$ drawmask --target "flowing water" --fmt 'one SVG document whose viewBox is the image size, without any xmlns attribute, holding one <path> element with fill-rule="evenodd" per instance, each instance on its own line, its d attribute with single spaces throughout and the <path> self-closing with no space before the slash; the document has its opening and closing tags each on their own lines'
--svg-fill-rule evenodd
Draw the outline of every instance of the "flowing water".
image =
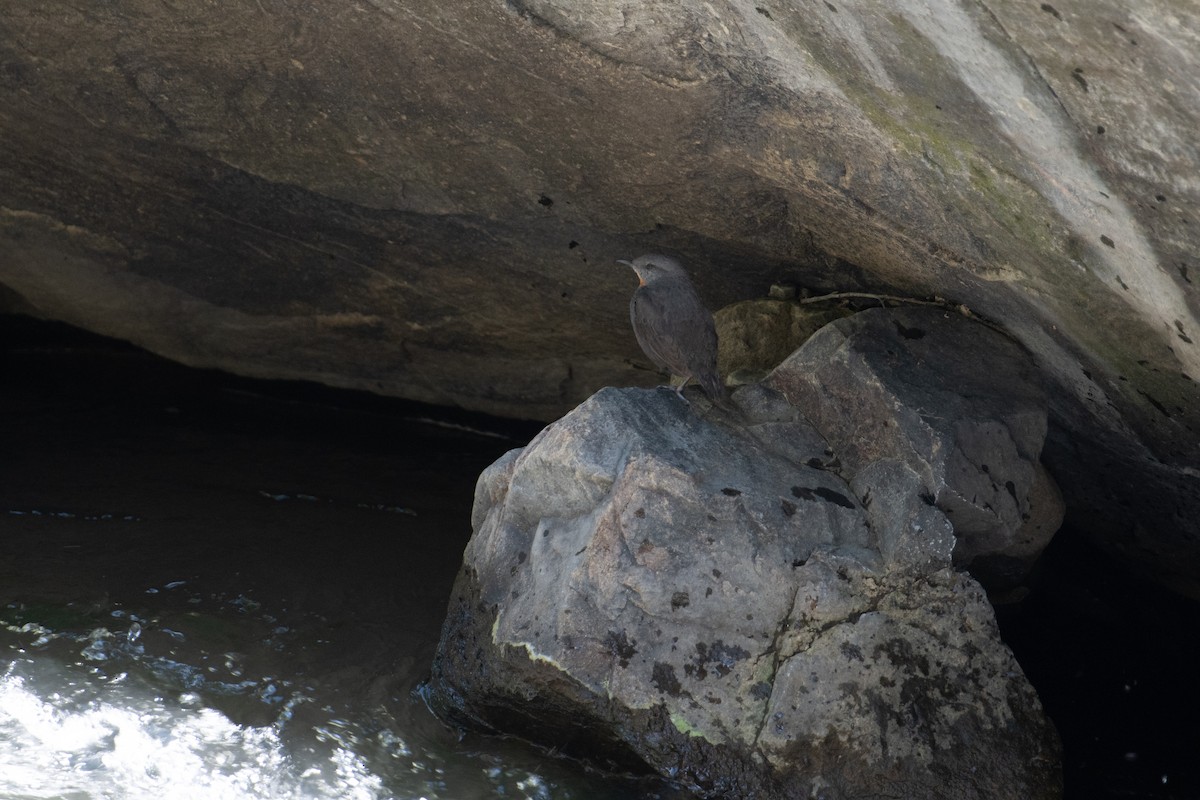
<svg viewBox="0 0 1200 800">
<path fill-rule="evenodd" d="M 465 542 L 475 478 L 496 456 L 528 439 L 529 428 L 477 432 L 418 419 L 412 407 L 363 400 L 355 407 L 330 407 L 319 390 L 264 397 L 257 385 L 155 363 L 128 349 L 72 345 L 39 352 L 9 343 L 0 400 L 0 798 L 364 798 L 612 798 L 678 796 L 655 781 L 606 779 L 520 742 L 450 730 L 430 714 L 417 691 L 428 670 Z"/>
</svg>

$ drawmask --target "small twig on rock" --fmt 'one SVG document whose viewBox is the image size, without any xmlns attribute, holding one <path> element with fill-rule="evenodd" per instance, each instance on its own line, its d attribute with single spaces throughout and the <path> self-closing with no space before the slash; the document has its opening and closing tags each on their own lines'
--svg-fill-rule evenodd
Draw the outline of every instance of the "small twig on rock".
<svg viewBox="0 0 1200 800">
<path fill-rule="evenodd" d="M 935 295 L 934 300 L 925 300 L 917 298 L 860 292 L 835 292 L 828 294 L 798 299 L 799 304 L 808 304 L 823 301 L 846 299 L 870 299 L 879 302 L 881 307 L 885 307 L 884 302 L 913 305 L 934 306 L 958 313 L 997 331 L 1008 337 L 1017 341 L 1009 332 L 1000 325 L 976 314 L 965 304 L 955 304 Z"/>
<path fill-rule="evenodd" d="M 882 305 L 885 301 L 913 305 L 920 305 L 939 306 L 957 311 L 965 316 L 971 316 L 970 310 L 964 305 L 956 306 L 940 298 L 932 300 L 923 300 L 915 298 L 870 293 L 852 292 L 835 292 L 835 293 L 799 299 L 799 303 L 806 304 L 821 301 L 841 299 L 872 299 L 878 301 Z"/>
</svg>

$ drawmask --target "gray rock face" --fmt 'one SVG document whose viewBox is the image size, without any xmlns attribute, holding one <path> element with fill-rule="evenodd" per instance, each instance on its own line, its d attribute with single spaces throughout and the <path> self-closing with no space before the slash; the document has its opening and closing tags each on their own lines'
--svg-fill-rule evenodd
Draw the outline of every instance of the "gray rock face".
<svg viewBox="0 0 1200 800">
<path fill-rule="evenodd" d="M 868 310 L 825 326 L 774 371 L 765 384 L 781 392 L 817 426 L 839 457 L 838 469 L 862 497 L 870 497 L 873 486 L 908 486 L 904 480 L 880 482 L 877 478 L 902 466 L 918 478 L 910 490 L 944 513 L 957 536 L 953 561 L 960 567 L 974 567 L 978 561 L 985 571 L 1019 579 L 1040 553 L 1062 521 L 1063 508 L 1052 480 L 1039 462 L 1047 430 L 1047 401 L 1022 348 L 999 333 L 956 314 L 922 307 Z M 880 524 L 887 525 L 896 517 L 890 510 Z"/>
<path fill-rule="evenodd" d="M 920 477 L 896 459 L 879 461 L 877 498 L 870 504 L 826 466 L 833 457 L 824 440 L 777 391 L 751 384 L 733 396 L 746 415 L 735 419 L 711 408 L 704 417 L 666 391 L 605 389 L 484 472 L 478 483 L 471 538 L 443 632 L 431 685 L 434 705 L 452 719 L 521 735 L 615 766 L 645 765 L 705 796 L 735 798 L 848 798 L 884 792 L 899 798 L 1054 798 L 1060 793 L 1058 738 L 998 631 L 980 585 L 950 567 L 955 539 L 944 514 L 920 498 Z"/>
<path fill-rule="evenodd" d="M 0 14 L 0 307 L 44 315 L 133 342 L 183 362 L 256 376 L 305 379 L 524 418 L 555 419 L 601 386 L 654 383 L 623 316 L 632 279 L 611 260 L 649 251 L 671 251 L 689 264 L 710 307 L 764 295 L 773 281 L 809 287 L 943 296 L 1005 324 L 1047 378 L 1056 419 L 1051 456 L 1069 501 L 1110 549 L 1121 547 L 1175 584 L 1200 594 L 1200 324 L 1198 305 L 1200 72 L 1196 8 L 1163 0 L 988 1 L 684 2 L 374 0 L 357 5 L 109 3 L 83 12 L 71 3 L 6 1 Z"/>
</svg>

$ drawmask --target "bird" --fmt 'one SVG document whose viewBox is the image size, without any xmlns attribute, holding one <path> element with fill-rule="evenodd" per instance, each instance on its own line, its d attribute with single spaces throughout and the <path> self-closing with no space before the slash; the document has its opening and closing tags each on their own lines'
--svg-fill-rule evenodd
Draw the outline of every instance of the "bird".
<svg viewBox="0 0 1200 800">
<path fill-rule="evenodd" d="M 717 366 L 718 337 L 712 315 L 703 303 L 681 264 L 671 257 L 648 253 L 631 261 L 617 260 L 633 269 L 640 282 L 630 301 L 631 324 L 641 349 L 658 367 L 685 380 L 674 390 L 684 402 L 683 388 L 694 378 L 714 403 L 725 407 L 725 391 Z"/>
</svg>

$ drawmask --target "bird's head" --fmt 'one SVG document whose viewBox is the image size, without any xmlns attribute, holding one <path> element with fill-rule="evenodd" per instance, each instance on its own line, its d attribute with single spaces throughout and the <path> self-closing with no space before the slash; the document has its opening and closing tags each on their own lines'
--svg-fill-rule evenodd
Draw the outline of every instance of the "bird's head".
<svg viewBox="0 0 1200 800">
<path fill-rule="evenodd" d="M 686 278 L 686 274 L 679 262 L 668 256 L 656 254 L 647 254 L 637 257 L 632 261 L 618 260 L 618 263 L 624 264 L 632 268 L 638 276 L 640 285 L 645 285 L 659 279 L 671 277 L 682 277 Z"/>
</svg>

